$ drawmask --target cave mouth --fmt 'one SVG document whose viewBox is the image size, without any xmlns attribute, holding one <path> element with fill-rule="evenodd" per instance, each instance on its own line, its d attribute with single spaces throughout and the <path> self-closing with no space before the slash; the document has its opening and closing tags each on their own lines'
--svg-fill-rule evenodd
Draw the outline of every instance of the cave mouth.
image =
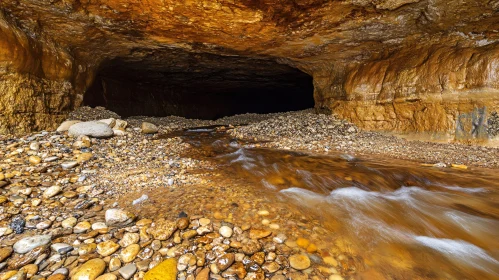
<svg viewBox="0 0 499 280">
<path fill-rule="evenodd" d="M 206 119 L 216 119 L 226 116 L 248 113 L 270 113 L 301 110 L 314 107 L 312 77 L 295 68 L 278 63 L 274 60 L 249 58 L 234 56 L 223 56 L 208 54 L 194 54 L 179 52 L 158 53 L 154 52 L 110 60 L 102 65 L 92 85 L 85 94 L 83 104 L 91 107 L 102 106 L 124 117 L 135 116 L 154 116 L 158 117 L 173 115 L 189 118 Z"/>
</svg>

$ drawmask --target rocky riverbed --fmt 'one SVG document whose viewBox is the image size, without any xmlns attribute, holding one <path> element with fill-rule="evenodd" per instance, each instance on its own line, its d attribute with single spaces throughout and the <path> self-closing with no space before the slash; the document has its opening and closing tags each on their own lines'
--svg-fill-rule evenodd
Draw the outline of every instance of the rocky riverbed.
<svg viewBox="0 0 499 280">
<path fill-rule="evenodd" d="M 314 114 L 311 110 L 287 113 L 262 115 L 248 114 L 225 118 L 216 121 L 188 120 L 178 117 L 155 118 L 135 117 L 122 122 L 117 115 L 102 108 L 85 108 L 72 114 L 71 118 L 83 121 L 106 119 L 104 129 L 109 135 L 98 139 L 79 134 L 82 128 L 65 131 L 49 131 L 20 136 L 0 135 L 0 280 L 9 279 L 147 279 L 343 279 L 361 274 L 374 280 L 380 275 L 367 269 L 361 257 L 349 249 L 348 243 L 330 240 L 328 233 L 335 225 L 327 224 L 278 199 L 272 199 L 271 194 L 250 188 L 244 180 L 228 177 L 214 161 L 194 155 L 192 145 L 175 136 L 165 137 L 161 135 L 180 129 L 213 125 L 239 139 L 237 145 L 313 151 L 319 153 L 341 152 L 375 154 L 416 160 L 441 166 L 455 164 L 497 167 L 498 149 L 449 144 L 438 144 L 405 140 L 376 133 L 364 132 L 353 125 L 330 116 Z"/>
<path fill-rule="evenodd" d="M 167 132 L 182 128 L 215 123 L 170 117 L 161 119 L 140 118 L 128 119 L 128 125 L 112 137 L 96 138 L 77 135 L 87 123 L 78 123 L 78 130 L 70 127 L 68 132 L 44 132 L 17 137 L 5 135 L 0 139 L 0 250 L 0 279 L 203 279 L 310 279 L 339 279 L 356 271 L 348 255 L 342 254 L 338 248 L 325 250 L 331 245 L 317 238 L 325 229 L 303 215 L 296 208 L 292 210 L 261 198 L 261 194 L 246 190 L 246 186 L 232 180 L 226 181 L 216 178 L 216 166 L 211 162 L 186 157 L 191 146 L 178 137 L 162 138 L 153 133 L 143 133 L 145 128 Z M 98 109 L 97 114 L 90 111 L 90 115 L 109 119 L 117 116 Z M 156 125 L 144 125 L 143 120 L 154 121 Z M 165 192 L 172 201 L 165 203 Z M 77 118 L 84 121 L 90 120 L 81 115 Z M 247 123 L 251 117 L 242 119 Z"/>
</svg>

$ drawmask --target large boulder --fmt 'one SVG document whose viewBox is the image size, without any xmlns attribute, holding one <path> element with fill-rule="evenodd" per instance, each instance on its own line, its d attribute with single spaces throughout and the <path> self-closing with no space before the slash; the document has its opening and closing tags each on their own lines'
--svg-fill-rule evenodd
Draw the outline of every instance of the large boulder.
<svg viewBox="0 0 499 280">
<path fill-rule="evenodd" d="M 95 121 L 91 121 L 87 122 L 82 122 L 75 124 L 70 127 L 68 131 L 69 135 L 75 137 L 83 135 L 96 138 L 107 138 L 113 136 L 114 132 L 106 123 Z"/>
</svg>

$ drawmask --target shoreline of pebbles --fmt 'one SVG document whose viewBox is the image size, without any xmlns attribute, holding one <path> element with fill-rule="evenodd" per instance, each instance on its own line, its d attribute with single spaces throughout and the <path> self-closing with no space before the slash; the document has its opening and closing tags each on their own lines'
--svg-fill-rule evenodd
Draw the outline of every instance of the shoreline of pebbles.
<svg viewBox="0 0 499 280">
<path fill-rule="evenodd" d="M 330 116 L 313 114 L 311 110 L 264 115 L 247 114 L 216 121 L 187 120 L 179 117 L 154 118 L 142 117 L 130 118 L 124 121 L 100 107 L 97 113 L 88 109 L 74 113 L 80 120 L 76 130 L 70 126 L 57 132 L 43 132 L 17 137 L 0 135 L 0 280 L 42 279 L 55 280 L 63 279 L 84 280 L 143 279 L 147 280 L 166 279 L 317 279 L 342 280 L 359 272 L 352 263 L 355 258 L 328 244 L 319 244 L 314 236 L 324 235 L 320 223 L 308 220 L 296 209 L 291 210 L 275 205 L 242 203 L 231 202 L 229 196 L 233 194 L 256 202 L 258 194 L 248 195 L 246 186 L 234 184 L 228 193 L 225 188 L 235 178 L 216 179 L 216 167 L 213 163 L 183 156 L 191 147 L 180 138 L 160 138 L 153 136 L 157 131 L 165 133 L 185 128 L 212 125 L 226 125 L 233 137 L 273 141 L 259 144 L 265 147 L 306 150 L 326 153 L 335 149 L 346 152 L 367 152 L 439 163 L 444 157 L 451 162 L 497 168 L 497 149 L 421 142 L 410 142 L 381 134 L 361 131 L 353 125 Z M 146 193 L 156 190 L 161 197 L 169 193 L 190 210 L 184 212 L 175 205 L 158 205 L 157 212 L 170 211 L 167 216 L 144 210 L 138 218 L 132 209 L 154 207 L 154 197 L 149 198 Z M 209 197 L 209 193 L 216 193 L 215 205 L 205 209 L 195 201 L 196 196 Z M 220 215 L 217 205 L 231 208 Z M 96 119 L 89 116 L 103 118 L 103 122 L 84 123 Z M 249 125 L 235 128 L 229 125 L 244 123 Z M 417 156 L 425 153 L 433 154 L 428 157 Z M 414 154 L 406 150 L 415 149 Z"/>
<path fill-rule="evenodd" d="M 284 224 L 282 229 L 265 218 L 274 215 L 262 208 L 255 215 L 263 218 L 261 225 L 234 221 L 231 214 L 224 216 L 217 212 L 209 218 L 200 214 L 202 205 L 191 204 L 192 210 L 185 212 L 170 213 L 170 219 L 144 215 L 137 218 L 129 209 L 134 207 L 115 202 L 146 191 L 162 189 L 166 191 L 187 190 L 192 186 L 201 186 L 206 183 L 206 175 L 195 170 L 216 168 L 211 163 L 180 156 L 190 147 L 179 138 L 157 139 L 149 131 L 169 131 L 161 125 L 148 124 L 141 121 L 127 126 L 117 119 L 102 126 L 109 118 L 98 124 L 81 122 L 73 124 L 96 137 L 79 134 L 67 126 L 68 132 L 44 132 L 18 137 L 1 137 L 0 145 L 0 280 L 41 279 L 105 280 L 120 279 L 274 279 L 344 279 L 342 275 L 355 272 L 353 268 L 340 272 L 341 262 L 348 262 L 348 258 L 340 254 L 333 256 L 319 250 L 312 240 L 302 237 L 286 238 Z M 120 123 L 119 133 L 112 137 L 94 129 L 112 130 Z M 146 204 L 151 200 L 146 196 L 138 200 L 137 204 Z"/>
</svg>

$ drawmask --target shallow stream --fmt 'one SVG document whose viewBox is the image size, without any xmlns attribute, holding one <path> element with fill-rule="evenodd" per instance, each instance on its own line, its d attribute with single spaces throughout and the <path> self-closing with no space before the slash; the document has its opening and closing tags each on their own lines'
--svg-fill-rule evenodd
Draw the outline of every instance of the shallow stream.
<svg viewBox="0 0 499 280">
<path fill-rule="evenodd" d="M 499 174 L 489 170 L 457 170 L 449 168 L 423 167 L 415 163 L 375 158 L 359 158 L 344 154 L 316 155 L 299 152 L 258 148 L 258 143 L 233 141 L 216 127 L 205 127 L 172 134 L 165 137 L 180 136 L 196 149 L 192 156 L 214 161 L 227 177 L 244 179 L 247 187 L 255 190 L 267 200 L 286 205 L 318 220 L 328 231 L 323 238 L 341 249 L 361 258 L 363 264 L 359 272 L 372 270 L 373 274 L 364 274 L 363 279 L 410 279 L 499 279 Z"/>
</svg>

